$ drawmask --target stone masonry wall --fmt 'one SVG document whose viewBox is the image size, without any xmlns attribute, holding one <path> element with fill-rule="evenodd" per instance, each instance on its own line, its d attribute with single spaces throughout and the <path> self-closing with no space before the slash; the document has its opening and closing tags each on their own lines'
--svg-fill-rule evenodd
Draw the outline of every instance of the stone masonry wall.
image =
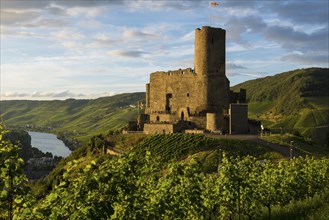
<svg viewBox="0 0 329 220">
<path fill-rule="evenodd" d="M 180 108 L 184 108 L 188 107 L 190 112 L 193 114 L 203 110 L 200 107 L 200 103 L 204 98 L 200 92 L 200 87 L 204 87 L 204 82 L 199 80 L 195 73 L 188 69 L 185 70 L 174 71 L 168 72 L 158 72 L 152 73 L 150 77 L 149 94 L 149 102 L 147 105 L 146 113 L 150 114 L 157 113 L 169 113 L 168 108 L 165 107 L 170 107 L 170 112 L 176 114 L 178 120 L 180 117 L 181 112 L 178 112 Z M 167 95 L 171 95 L 171 97 L 168 104 Z"/>
</svg>

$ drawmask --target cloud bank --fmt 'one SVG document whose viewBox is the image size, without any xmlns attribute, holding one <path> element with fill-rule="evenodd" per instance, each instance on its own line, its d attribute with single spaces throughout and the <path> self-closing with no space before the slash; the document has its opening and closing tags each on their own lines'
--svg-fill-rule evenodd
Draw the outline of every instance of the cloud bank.
<svg viewBox="0 0 329 220">
<path fill-rule="evenodd" d="M 144 91 L 150 73 L 154 71 L 193 67 L 194 41 L 194 29 L 206 25 L 218 26 L 227 30 L 227 74 L 230 78 L 232 85 L 247 80 L 293 69 L 314 66 L 328 67 L 328 34 L 328 1 L 323 0 L 311 1 L 284 0 L 280 1 L 220 1 L 219 7 L 209 7 L 209 1 L 180 0 L 174 1 L 142 0 L 89 1 L 79 0 L 66 1 L 46 0 L 42 1 L 34 0 L 1 0 L 1 99 L 20 98 L 45 98 L 88 97 L 92 94 L 120 93 L 125 92 Z"/>
</svg>

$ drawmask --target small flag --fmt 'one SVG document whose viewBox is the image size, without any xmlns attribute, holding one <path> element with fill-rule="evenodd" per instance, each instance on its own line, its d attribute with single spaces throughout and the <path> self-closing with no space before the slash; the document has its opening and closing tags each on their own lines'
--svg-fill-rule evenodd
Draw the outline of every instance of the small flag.
<svg viewBox="0 0 329 220">
<path fill-rule="evenodd" d="M 219 2 L 212 2 L 211 1 L 210 6 L 214 7 L 219 6 Z"/>
</svg>

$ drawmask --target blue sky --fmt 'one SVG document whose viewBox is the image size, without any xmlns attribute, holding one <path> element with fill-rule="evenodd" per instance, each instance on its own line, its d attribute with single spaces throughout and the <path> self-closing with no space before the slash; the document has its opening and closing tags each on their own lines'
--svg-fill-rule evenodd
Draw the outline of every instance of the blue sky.
<svg viewBox="0 0 329 220">
<path fill-rule="evenodd" d="M 30 0 L 16 1 L 1 0 L 1 100 L 18 99 L 32 99 L 41 100 L 74 98 L 81 99 L 94 98 L 121 93 L 145 91 L 145 85 L 149 80 L 149 73 L 157 71 L 164 71 L 193 67 L 194 39 L 194 29 L 207 25 L 224 28 L 227 32 L 226 47 L 226 74 L 232 86 L 245 81 L 299 68 L 316 67 L 328 67 L 328 14 L 329 8 L 327 0 L 299 1 L 236 0 L 218 1 L 219 6 L 211 8 L 210 1 L 156 0 L 117 0 L 113 1 L 81 0 L 53 1 L 49 0 L 39 1 Z"/>
</svg>

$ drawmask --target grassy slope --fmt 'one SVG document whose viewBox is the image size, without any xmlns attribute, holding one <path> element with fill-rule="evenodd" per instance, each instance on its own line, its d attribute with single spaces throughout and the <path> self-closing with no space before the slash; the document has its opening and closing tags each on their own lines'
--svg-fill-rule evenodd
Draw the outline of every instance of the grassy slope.
<svg viewBox="0 0 329 220">
<path fill-rule="evenodd" d="M 307 69 L 300 69 L 258 79 L 249 81 L 236 85 L 232 89 L 237 91 L 241 88 L 247 89 L 247 99 L 249 103 L 249 117 L 260 120 L 267 126 L 272 128 L 278 132 L 279 127 L 283 127 L 284 131 L 298 130 L 309 137 L 328 132 L 329 116 L 329 68 L 309 68 Z M 313 129 L 316 127 L 321 127 L 321 129 Z"/>
<path fill-rule="evenodd" d="M 90 137 L 96 134 L 104 132 L 111 129 L 119 129 L 125 126 L 129 120 L 135 119 L 138 111 L 136 108 L 129 108 L 130 103 L 136 105 L 138 100 L 143 100 L 146 94 L 142 93 L 133 93 L 131 94 L 122 94 L 110 97 L 105 97 L 92 100 L 78 100 L 70 99 L 63 101 L 21 101 L 1 101 L 1 115 L 4 123 L 10 126 L 24 126 L 27 124 L 31 124 L 40 127 L 49 126 L 53 132 L 67 132 L 81 140 L 88 141 Z"/>
</svg>

